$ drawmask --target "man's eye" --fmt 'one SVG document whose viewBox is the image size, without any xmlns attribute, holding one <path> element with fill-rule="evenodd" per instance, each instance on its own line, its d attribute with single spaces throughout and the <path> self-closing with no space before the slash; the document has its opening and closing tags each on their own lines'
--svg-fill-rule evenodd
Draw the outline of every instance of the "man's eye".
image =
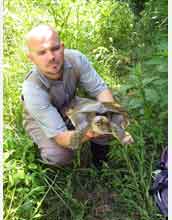
<svg viewBox="0 0 172 220">
<path fill-rule="evenodd" d="M 58 45 L 54 47 L 53 46 L 52 51 L 60 50 L 58 49 L 60 49 L 60 45 Z"/>
<path fill-rule="evenodd" d="M 38 55 L 44 55 L 45 53 L 45 51 L 40 51 L 39 50 Z"/>
</svg>

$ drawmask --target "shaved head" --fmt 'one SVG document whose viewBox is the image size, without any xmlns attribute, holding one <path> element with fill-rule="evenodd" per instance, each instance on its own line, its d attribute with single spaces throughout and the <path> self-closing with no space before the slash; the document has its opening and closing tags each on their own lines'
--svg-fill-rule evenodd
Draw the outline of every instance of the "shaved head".
<svg viewBox="0 0 172 220">
<path fill-rule="evenodd" d="M 42 39 L 50 37 L 52 34 L 56 35 L 58 41 L 60 41 L 58 34 L 54 29 L 54 28 L 49 25 L 46 25 L 43 24 L 39 25 L 35 27 L 29 32 L 28 33 L 26 36 L 26 44 L 29 50 L 32 50 L 32 45 L 34 41 L 38 40 L 42 40 Z"/>
<path fill-rule="evenodd" d="M 60 42 L 60 39 L 58 34 L 55 30 L 55 29 L 48 25 L 45 25 L 41 24 L 41 25 L 34 27 L 26 36 L 26 43 L 28 50 L 27 55 L 31 62 L 36 65 L 40 72 L 46 76 L 51 79 L 57 79 L 61 76 L 63 71 L 64 57 L 64 46 L 63 42 Z"/>
</svg>

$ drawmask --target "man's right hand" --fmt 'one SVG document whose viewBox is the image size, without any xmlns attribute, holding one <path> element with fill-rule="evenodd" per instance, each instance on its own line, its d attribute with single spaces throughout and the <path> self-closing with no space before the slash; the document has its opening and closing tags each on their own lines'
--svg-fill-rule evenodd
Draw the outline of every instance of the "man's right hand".
<svg viewBox="0 0 172 220">
<path fill-rule="evenodd" d="M 98 134 L 95 132 L 91 130 L 88 130 L 85 135 L 86 138 L 88 138 L 88 140 L 94 138 L 98 137 L 99 136 L 101 135 L 99 134 Z"/>
<path fill-rule="evenodd" d="M 58 134 L 55 138 L 56 143 L 59 145 L 60 145 L 65 148 L 71 148 L 71 140 L 75 140 L 73 139 L 76 134 L 75 132 L 77 131 L 74 130 L 72 131 L 65 131 Z M 103 135 L 98 134 L 90 129 L 91 130 L 87 130 L 85 134 L 81 140 L 80 141 L 81 144 L 84 143 L 84 142 L 94 138 L 100 137 Z"/>
<path fill-rule="evenodd" d="M 89 140 L 95 138 L 108 136 L 106 134 L 102 135 L 104 134 L 99 134 L 91 130 L 88 130 L 85 135 L 85 140 Z"/>
</svg>

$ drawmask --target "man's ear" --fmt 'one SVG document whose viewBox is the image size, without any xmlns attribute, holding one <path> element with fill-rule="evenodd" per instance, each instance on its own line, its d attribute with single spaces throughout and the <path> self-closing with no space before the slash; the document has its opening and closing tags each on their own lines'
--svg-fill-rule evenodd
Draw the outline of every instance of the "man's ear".
<svg viewBox="0 0 172 220">
<path fill-rule="evenodd" d="M 62 40 L 61 43 L 60 43 L 62 48 L 64 49 L 64 42 Z"/>
<path fill-rule="evenodd" d="M 29 51 L 27 54 L 28 59 L 32 62 L 33 62 L 33 56 Z"/>
</svg>

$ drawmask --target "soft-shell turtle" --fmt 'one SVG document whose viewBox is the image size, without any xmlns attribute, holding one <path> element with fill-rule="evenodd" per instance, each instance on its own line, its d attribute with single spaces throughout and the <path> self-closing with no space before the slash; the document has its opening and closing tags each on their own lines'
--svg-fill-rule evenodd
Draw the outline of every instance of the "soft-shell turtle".
<svg viewBox="0 0 172 220">
<path fill-rule="evenodd" d="M 102 103 L 91 99 L 83 98 L 76 97 L 71 103 L 67 111 L 66 112 L 67 117 L 69 118 L 76 130 L 83 134 L 83 136 L 88 129 L 91 130 L 96 133 L 102 135 L 111 135 L 118 139 L 122 144 L 129 144 L 133 143 L 133 139 L 131 135 L 127 132 L 125 130 L 127 127 L 129 123 L 128 117 L 127 113 L 123 110 L 121 106 L 115 102 L 106 102 Z"/>
</svg>

